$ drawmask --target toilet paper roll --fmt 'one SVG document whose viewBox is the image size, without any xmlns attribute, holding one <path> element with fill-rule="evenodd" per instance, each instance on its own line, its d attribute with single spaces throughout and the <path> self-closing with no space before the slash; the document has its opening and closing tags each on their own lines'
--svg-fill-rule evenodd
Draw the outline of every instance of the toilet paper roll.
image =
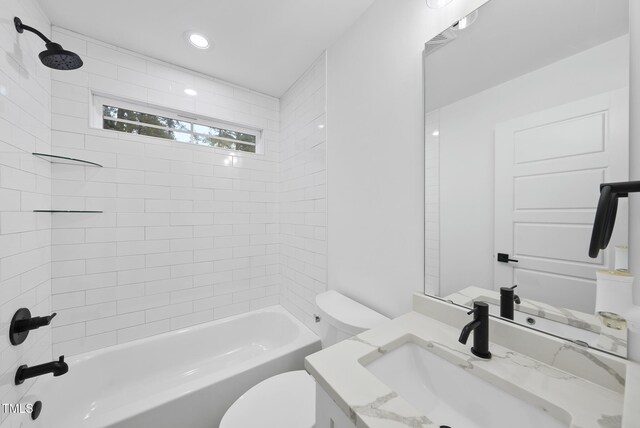
<svg viewBox="0 0 640 428">
<path fill-rule="evenodd" d="M 628 270 L 628 247 L 620 245 L 621 246 L 615 246 L 615 257 L 614 268 L 616 271 L 620 271 L 627 272 Z"/>
<path fill-rule="evenodd" d="M 620 315 L 624 315 L 633 306 L 633 287 L 634 277 L 627 273 L 615 271 L 608 271 L 600 270 L 596 272 L 597 279 L 596 302 L 595 312 L 611 312 Z"/>
</svg>

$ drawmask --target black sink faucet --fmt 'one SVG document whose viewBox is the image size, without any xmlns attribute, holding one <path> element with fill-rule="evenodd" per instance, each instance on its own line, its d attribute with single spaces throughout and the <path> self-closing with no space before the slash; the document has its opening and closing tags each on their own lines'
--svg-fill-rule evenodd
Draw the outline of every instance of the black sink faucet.
<svg viewBox="0 0 640 428">
<path fill-rule="evenodd" d="M 500 316 L 507 319 L 514 320 L 514 303 L 518 304 L 522 303 L 518 295 L 515 295 L 514 290 L 518 285 L 515 285 L 511 287 L 500 287 Z"/>
<path fill-rule="evenodd" d="M 476 356 L 480 358 L 487 359 L 491 359 L 491 353 L 489 350 L 489 306 L 486 302 L 476 301 L 474 304 L 474 309 L 468 312 L 469 315 L 474 313 L 474 320 L 463 327 L 459 340 L 459 343 L 466 344 L 472 330 L 474 333 L 474 340 L 471 352 Z"/>
<path fill-rule="evenodd" d="M 23 365 L 18 368 L 15 377 L 15 384 L 18 385 L 23 383 L 27 379 L 43 375 L 52 372 L 54 377 L 60 376 L 68 372 L 68 365 L 64 361 L 64 356 L 60 356 L 58 361 L 54 361 L 30 367 Z"/>
</svg>

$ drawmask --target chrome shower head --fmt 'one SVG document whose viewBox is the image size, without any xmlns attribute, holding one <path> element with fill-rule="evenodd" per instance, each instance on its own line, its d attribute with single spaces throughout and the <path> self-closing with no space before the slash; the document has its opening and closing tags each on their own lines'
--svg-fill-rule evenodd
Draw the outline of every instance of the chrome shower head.
<svg viewBox="0 0 640 428">
<path fill-rule="evenodd" d="M 13 22 L 18 33 L 22 33 L 25 30 L 32 32 L 40 37 L 45 43 L 47 49 L 39 54 L 39 58 L 44 65 L 50 68 L 58 70 L 74 70 L 82 67 L 83 63 L 82 59 L 76 54 L 70 51 L 64 50 L 61 45 L 53 42 L 36 29 L 23 24 L 21 20 L 17 17 L 15 17 Z"/>
</svg>

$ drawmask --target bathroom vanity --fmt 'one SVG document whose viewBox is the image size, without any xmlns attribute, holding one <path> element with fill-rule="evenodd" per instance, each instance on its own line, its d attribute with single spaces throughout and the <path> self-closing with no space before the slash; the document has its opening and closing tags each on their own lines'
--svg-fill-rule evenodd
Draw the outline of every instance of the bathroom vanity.
<svg viewBox="0 0 640 428">
<path fill-rule="evenodd" d="M 552 428 L 630 428 L 640 426 L 640 416 L 637 407 L 640 392 L 639 369 L 637 364 L 496 318 L 490 319 L 490 350 L 493 358 L 486 360 L 475 357 L 468 346 L 458 342 L 461 328 L 471 320 L 466 309 L 417 293 L 413 299 L 413 311 L 380 326 L 307 357 L 305 367 L 317 382 L 316 409 L 316 428 L 412 427 L 519 428 L 539 427 Z"/>
</svg>

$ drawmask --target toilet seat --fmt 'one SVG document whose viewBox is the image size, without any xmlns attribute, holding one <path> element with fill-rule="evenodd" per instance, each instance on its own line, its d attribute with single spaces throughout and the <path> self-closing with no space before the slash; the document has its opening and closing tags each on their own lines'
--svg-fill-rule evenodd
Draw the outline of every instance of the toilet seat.
<svg viewBox="0 0 640 428">
<path fill-rule="evenodd" d="M 253 427 L 268 428 L 311 428 L 315 423 L 315 381 L 305 370 L 298 370 L 277 375 L 263 381 L 251 388 L 237 400 L 226 412 L 218 428 L 249 428 Z"/>
</svg>

